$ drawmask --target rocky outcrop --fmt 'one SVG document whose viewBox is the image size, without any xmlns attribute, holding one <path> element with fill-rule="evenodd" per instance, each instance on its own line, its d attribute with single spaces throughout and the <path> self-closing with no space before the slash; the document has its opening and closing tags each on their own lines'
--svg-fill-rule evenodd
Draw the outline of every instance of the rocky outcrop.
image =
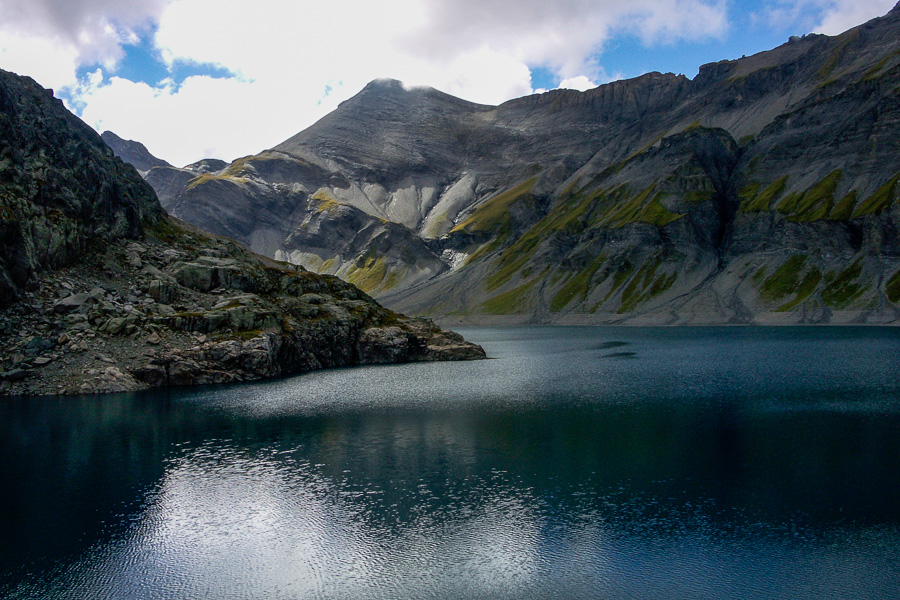
<svg viewBox="0 0 900 600">
<path fill-rule="evenodd" d="M 116 158 L 98 136 L 31 80 L 0 71 L 0 374 L 0 394 L 63 394 L 127 391 L 160 386 L 242 381 L 289 375 L 322 368 L 386 362 L 483 358 L 482 349 L 428 322 L 406 318 L 382 307 L 352 284 L 259 256 L 232 240 L 214 236 L 166 216 L 152 190 L 133 169 Z"/>
<path fill-rule="evenodd" d="M 353 365 L 436 360 L 466 360 L 485 357 L 482 349 L 424 320 L 407 318 L 385 309 L 355 287 L 335 277 L 318 275 L 254 255 L 233 241 L 215 237 L 171 221 L 146 231 L 139 241 L 122 240 L 105 243 L 102 251 L 84 256 L 80 264 L 39 274 L 34 291 L 22 292 L 22 299 L 0 312 L 0 394 L 61 394 L 123 391 L 162 386 L 237 382 L 290 375 L 317 369 Z"/>
<path fill-rule="evenodd" d="M 33 287 L 35 275 L 43 270 L 65 266 L 78 260 L 93 241 L 138 237 L 142 227 L 158 223 L 165 215 L 151 187 L 139 178 L 132 167 L 118 160 L 95 132 L 65 109 L 60 101 L 30 79 L 0 70 L 0 306 L 15 301 L 21 290 Z"/>
<path fill-rule="evenodd" d="M 316 124 L 270 150 L 207 173 L 153 169 L 147 177 L 178 217 L 250 244 L 256 250 L 361 284 L 393 309 L 468 322 L 514 321 L 574 323 L 895 323 L 900 317 L 900 182 L 900 9 L 838 36 L 808 35 L 758 55 L 705 65 L 693 80 L 674 74 L 651 73 L 584 92 L 558 90 L 490 106 L 472 104 L 428 88 L 408 88 L 393 80 L 375 81 Z"/>
<path fill-rule="evenodd" d="M 169 163 L 152 155 L 144 145 L 139 142 L 131 140 L 124 140 L 114 133 L 110 131 L 104 131 L 101 135 L 101 139 L 112 149 L 115 155 L 136 168 L 142 175 L 146 175 L 149 170 L 154 167 L 172 167 Z"/>
</svg>

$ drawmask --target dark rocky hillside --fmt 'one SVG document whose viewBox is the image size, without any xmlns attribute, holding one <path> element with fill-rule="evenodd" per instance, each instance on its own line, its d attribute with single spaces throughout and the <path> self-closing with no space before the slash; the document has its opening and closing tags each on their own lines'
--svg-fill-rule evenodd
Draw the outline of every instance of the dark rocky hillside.
<svg viewBox="0 0 900 600">
<path fill-rule="evenodd" d="M 409 319 L 385 309 L 351 284 L 257 255 L 231 240 L 214 236 L 166 216 L 150 186 L 128 165 L 116 158 L 101 138 L 31 79 L 0 70 L 0 394 L 43 394 L 121 391 L 160 386 L 240 381 L 292 374 L 325 367 L 425 360 L 455 360 L 484 357 L 483 350 L 425 320 Z"/>
<path fill-rule="evenodd" d="M 653 73 L 582 92 L 560 90 L 513 100 L 496 107 L 472 104 L 428 88 L 407 88 L 395 81 L 375 81 L 316 124 L 270 150 L 220 167 L 154 168 L 146 175 L 166 208 L 176 216 L 246 243 L 257 251 L 353 282 L 395 309 L 467 322 L 522 321 L 569 323 L 894 323 L 900 315 L 900 7 L 888 14 L 838 36 L 808 35 L 754 56 L 705 65 L 693 80 L 680 75 Z"/>
</svg>

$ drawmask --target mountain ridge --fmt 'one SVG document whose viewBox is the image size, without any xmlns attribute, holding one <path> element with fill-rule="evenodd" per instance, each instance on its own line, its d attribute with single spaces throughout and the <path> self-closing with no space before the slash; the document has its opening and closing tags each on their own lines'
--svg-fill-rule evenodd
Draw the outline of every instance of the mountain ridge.
<svg viewBox="0 0 900 600">
<path fill-rule="evenodd" d="M 242 241 L 267 254 L 357 283 L 395 308 L 465 322 L 496 320 L 603 323 L 752 323 L 895 322 L 898 317 L 897 245 L 898 104 L 900 57 L 900 10 L 889 13 L 837 36 L 807 35 L 749 57 L 704 65 L 693 80 L 682 75 L 651 73 L 582 92 L 561 90 L 510 100 L 498 106 L 476 105 L 430 89 L 408 89 L 396 81 L 375 81 L 315 124 L 262 154 L 241 158 L 215 173 L 153 168 L 146 176 L 169 211 Z"/>
</svg>

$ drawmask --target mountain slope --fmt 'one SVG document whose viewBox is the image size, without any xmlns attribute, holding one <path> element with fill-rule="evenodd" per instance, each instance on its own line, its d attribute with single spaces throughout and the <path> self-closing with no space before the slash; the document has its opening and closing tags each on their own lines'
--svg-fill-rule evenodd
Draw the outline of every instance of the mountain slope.
<svg viewBox="0 0 900 600">
<path fill-rule="evenodd" d="M 375 81 L 321 121 L 269 151 L 236 161 L 215 172 L 153 168 L 146 176 L 172 214 L 245 242 L 259 251 L 356 282 L 395 309 L 469 321 L 505 319 L 556 322 L 746 323 L 893 322 L 900 316 L 897 231 L 900 184 L 900 8 L 839 36 L 808 35 L 752 57 L 704 65 L 696 78 L 655 73 L 582 92 L 559 90 L 490 106 L 472 104 L 431 89 L 405 87 L 395 81 Z"/>
<path fill-rule="evenodd" d="M 227 382 L 282 376 L 325 367 L 424 360 L 483 358 L 483 350 L 425 320 L 409 319 L 385 309 L 350 284 L 256 255 L 232 241 L 205 233 L 167 217 L 150 186 L 132 168 L 116 158 L 100 137 L 31 79 L 0 70 L 0 395 L 125 391 L 159 386 Z"/>
<path fill-rule="evenodd" d="M 104 131 L 101 135 L 101 139 L 112 149 L 115 155 L 133 166 L 144 176 L 152 167 L 172 167 L 169 163 L 152 155 L 143 144 L 130 140 L 124 140 L 111 131 Z"/>
</svg>

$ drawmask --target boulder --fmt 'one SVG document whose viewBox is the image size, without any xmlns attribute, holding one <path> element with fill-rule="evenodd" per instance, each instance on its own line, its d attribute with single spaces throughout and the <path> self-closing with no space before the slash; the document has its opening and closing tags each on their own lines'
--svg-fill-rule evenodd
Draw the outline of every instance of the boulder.
<svg viewBox="0 0 900 600">
<path fill-rule="evenodd" d="M 178 287 L 173 281 L 166 279 L 153 279 L 148 286 L 147 294 L 156 301 L 165 304 L 171 304 L 177 299 L 178 293 Z"/>
<path fill-rule="evenodd" d="M 90 294 L 83 292 L 70 295 L 56 302 L 53 307 L 55 312 L 63 314 L 77 311 L 81 312 L 85 306 L 92 298 Z"/>
<path fill-rule="evenodd" d="M 361 364 L 380 364 L 410 361 L 410 334 L 399 327 L 373 327 L 364 331 L 357 344 L 357 352 Z"/>
</svg>

